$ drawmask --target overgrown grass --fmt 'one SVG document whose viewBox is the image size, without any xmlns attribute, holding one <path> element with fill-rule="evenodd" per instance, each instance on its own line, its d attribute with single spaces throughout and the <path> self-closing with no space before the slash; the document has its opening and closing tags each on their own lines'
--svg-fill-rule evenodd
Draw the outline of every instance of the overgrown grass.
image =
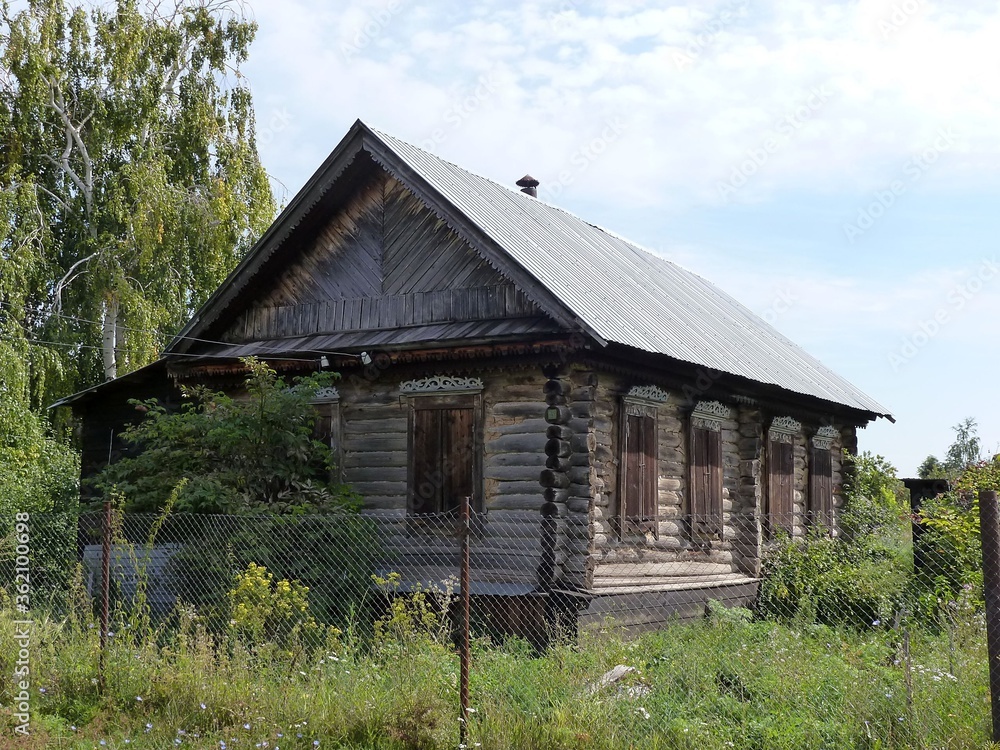
<svg viewBox="0 0 1000 750">
<path fill-rule="evenodd" d="M 681 624 L 630 640 L 612 629 L 583 635 L 577 644 L 559 644 L 539 657 L 523 642 L 475 642 L 471 691 L 474 710 L 468 717 L 470 744 L 489 748 L 732 748 L 778 750 L 785 748 L 983 748 L 990 734 L 985 636 L 980 615 L 957 618 L 947 632 L 854 631 L 819 625 L 788 626 L 719 613 L 701 623 Z M 330 631 L 325 646 L 302 653 L 275 646 L 250 647 L 236 637 L 219 640 L 207 634 L 192 612 L 180 612 L 170 629 L 133 639 L 127 627 L 111 638 L 104 693 L 98 688 L 96 628 L 84 618 L 59 621 L 36 617 L 32 641 L 32 735 L 16 745 L 27 748 L 369 748 L 455 748 L 458 735 L 458 659 L 439 631 L 391 623 L 376 642 Z M 12 736 L 14 611 L 0 611 L 0 696 L 4 736 Z M 636 669 L 620 682 L 594 690 L 600 676 L 620 663 Z"/>
</svg>

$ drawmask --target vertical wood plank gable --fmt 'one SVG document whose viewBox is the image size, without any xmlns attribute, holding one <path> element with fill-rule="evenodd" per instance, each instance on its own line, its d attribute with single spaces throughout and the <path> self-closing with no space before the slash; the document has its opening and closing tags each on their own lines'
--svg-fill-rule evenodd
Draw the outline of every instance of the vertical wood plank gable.
<svg viewBox="0 0 1000 750">
<path fill-rule="evenodd" d="M 261 293 L 220 338 L 237 343 L 262 339 L 350 330 L 370 330 L 431 323 L 486 319 L 495 320 L 541 314 L 536 306 L 420 201 L 393 178 L 384 174 L 359 187 L 357 192 L 297 254 L 289 247 L 289 264 L 272 282 L 271 290 Z"/>
</svg>

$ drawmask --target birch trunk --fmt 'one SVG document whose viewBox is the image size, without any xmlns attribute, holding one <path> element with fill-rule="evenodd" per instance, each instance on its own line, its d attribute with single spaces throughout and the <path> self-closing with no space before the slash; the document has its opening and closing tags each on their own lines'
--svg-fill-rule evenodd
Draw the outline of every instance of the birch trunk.
<svg viewBox="0 0 1000 750">
<path fill-rule="evenodd" d="M 112 295 L 105 303 L 103 322 L 102 350 L 105 380 L 111 380 L 116 377 L 117 367 L 117 358 L 116 353 L 119 318 L 119 307 L 118 300 Z"/>
</svg>

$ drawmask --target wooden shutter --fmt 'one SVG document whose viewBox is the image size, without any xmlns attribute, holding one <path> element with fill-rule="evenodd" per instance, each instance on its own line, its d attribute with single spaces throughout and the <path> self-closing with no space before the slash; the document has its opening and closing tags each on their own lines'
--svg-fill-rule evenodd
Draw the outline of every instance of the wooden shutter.
<svg viewBox="0 0 1000 750">
<path fill-rule="evenodd" d="M 441 443 L 442 447 L 441 470 L 443 478 L 443 494 L 441 500 L 441 511 L 457 510 L 460 506 L 462 496 L 474 496 L 473 489 L 474 446 L 473 439 L 473 408 L 454 408 L 441 410 Z"/>
<path fill-rule="evenodd" d="M 416 514 L 435 513 L 440 512 L 443 489 L 439 472 L 442 451 L 441 440 L 441 410 L 414 408 L 412 415 L 412 446 L 411 451 L 412 473 L 412 483 L 410 495 L 411 511 Z"/>
<path fill-rule="evenodd" d="M 691 477 L 690 508 L 692 536 L 696 540 L 707 538 L 720 538 L 722 531 L 722 456 L 721 431 L 695 427 L 691 431 Z"/>
<path fill-rule="evenodd" d="M 793 445 L 788 442 L 780 442 L 776 440 L 769 440 L 769 484 L 768 491 L 769 513 L 769 522 L 772 529 L 784 529 L 791 533 L 794 526 L 794 464 Z"/>
<path fill-rule="evenodd" d="M 417 403 L 412 410 L 410 511 L 416 514 L 439 513 L 457 509 L 463 496 L 474 496 L 475 448 L 474 433 L 474 410 L 470 408 L 442 408 L 436 404 L 424 409 Z"/>
<path fill-rule="evenodd" d="M 810 471 L 810 511 L 813 523 L 831 528 L 833 524 L 832 462 L 831 450 L 813 447 L 811 452 Z"/>
<path fill-rule="evenodd" d="M 622 524 L 623 531 L 649 531 L 658 532 L 657 520 L 658 494 L 658 446 L 655 413 L 651 408 L 626 403 L 624 407 L 622 461 L 620 462 L 622 477 L 620 484 Z"/>
</svg>

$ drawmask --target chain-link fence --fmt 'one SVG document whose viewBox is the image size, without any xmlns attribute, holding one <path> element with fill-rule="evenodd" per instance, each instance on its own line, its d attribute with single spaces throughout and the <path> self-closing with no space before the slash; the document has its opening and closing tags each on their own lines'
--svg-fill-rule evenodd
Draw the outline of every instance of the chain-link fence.
<svg viewBox="0 0 1000 750">
<path fill-rule="evenodd" d="M 78 654 L 77 672 L 104 678 L 103 694 L 131 697 L 122 711 L 137 718 L 125 732 L 157 734 L 149 694 L 160 709 L 201 730 L 182 729 L 179 745 L 224 747 L 259 724 L 252 706 L 273 679 L 311 707 L 314 723 L 304 737 L 341 746 L 367 746 L 343 709 L 364 717 L 365 732 L 384 733 L 387 747 L 448 747 L 461 740 L 486 747 L 981 747 L 991 735 L 982 547 L 971 500 L 966 507 L 912 520 L 752 518 L 741 532 L 684 542 L 642 524 L 617 526 L 617 538 L 595 545 L 591 520 L 473 514 L 467 523 L 456 515 L 359 514 L 260 516 L 94 514 L 34 514 L 11 521 L 1 564 L 7 622 L 60 623 L 43 633 L 53 651 L 37 645 L 35 705 L 60 716 L 74 690 L 64 654 Z M 228 707 L 204 721 L 212 701 L 158 688 L 184 682 L 169 665 L 191 675 L 191 684 L 216 685 L 212 700 Z M 678 519 L 678 529 L 735 527 L 734 519 Z M 276 724 L 256 741 L 298 747 Z M 467 621 L 472 676 L 459 668 Z M 102 651 L 101 676 L 89 660 L 95 648 Z M 463 539 L 468 541 L 468 566 L 463 577 Z M 463 685 L 469 690 L 465 713 L 459 707 Z M 2 690 L 16 697 L 16 682 Z"/>
</svg>

